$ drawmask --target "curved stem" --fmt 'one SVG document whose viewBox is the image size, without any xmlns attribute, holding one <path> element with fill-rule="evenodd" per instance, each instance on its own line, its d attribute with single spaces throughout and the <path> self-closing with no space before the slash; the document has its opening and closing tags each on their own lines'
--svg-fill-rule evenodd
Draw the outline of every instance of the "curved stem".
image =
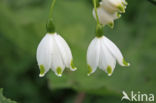
<svg viewBox="0 0 156 103">
<path fill-rule="evenodd" d="M 49 14 L 49 19 L 52 18 L 53 14 L 52 16 L 53 12 L 53 11 L 56 0 L 52 0 L 52 1 Z"/>
<path fill-rule="evenodd" d="M 96 0 L 93 0 L 94 8 L 97 21 L 97 25 L 101 24 L 99 23 L 99 19 L 97 11 L 97 7 L 96 2 L 97 4 Z"/>
<path fill-rule="evenodd" d="M 49 12 L 49 16 L 48 21 L 46 25 L 47 32 L 50 33 L 54 33 L 55 31 L 55 26 L 54 26 L 52 17 L 53 15 L 53 11 L 56 0 L 52 0 L 51 6 Z"/>
<path fill-rule="evenodd" d="M 97 3 L 100 3 L 96 0 L 93 0 L 94 8 L 97 22 L 96 29 L 96 36 L 99 37 L 103 36 L 104 35 L 103 26 L 102 24 L 101 26 L 99 19 L 97 11 L 97 5 L 98 7 Z"/>
</svg>

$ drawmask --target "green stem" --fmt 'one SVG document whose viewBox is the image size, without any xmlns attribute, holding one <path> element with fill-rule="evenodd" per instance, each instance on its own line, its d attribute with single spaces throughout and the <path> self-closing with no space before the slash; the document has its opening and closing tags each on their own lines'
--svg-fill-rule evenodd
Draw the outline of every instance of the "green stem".
<svg viewBox="0 0 156 103">
<path fill-rule="evenodd" d="M 52 18 L 53 14 L 52 16 L 53 12 L 53 11 L 56 0 L 52 0 L 52 1 L 49 14 L 49 19 Z"/>
<path fill-rule="evenodd" d="M 50 33 L 54 33 L 55 31 L 55 24 L 54 26 L 53 21 L 52 17 L 53 19 L 52 15 L 53 17 L 53 11 L 56 0 L 52 0 L 51 7 L 50 8 L 48 21 L 46 25 L 47 32 Z"/>
<path fill-rule="evenodd" d="M 94 8 L 97 22 L 96 29 L 96 36 L 98 37 L 102 37 L 104 34 L 103 27 L 104 26 L 100 24 L 98 15 L 97 10 L 97 6 L 99 5 L 96 5 L 100 2 L 96 0 L 93 0 Z"/>
<path fill-rule="evenodd" d="M 97 5 L 95 4 L 97 4 L 96 0 L 93 0 L 94 8 L 97 21 L 97 25 L 101 24 L 99 23 L 99 19 L 97 11 Z"/>
</svg>

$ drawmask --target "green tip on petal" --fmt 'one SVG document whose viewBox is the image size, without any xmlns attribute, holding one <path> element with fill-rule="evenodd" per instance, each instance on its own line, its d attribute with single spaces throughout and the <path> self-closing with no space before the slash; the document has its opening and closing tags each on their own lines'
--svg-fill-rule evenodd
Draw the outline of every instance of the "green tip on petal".
<svg viewBox="0 0 156 103">
<path fill-rule="evenodd" d="M 125 0 L 121 3 L 126 6 L 128 5 L 128 4 L 126 0 Z"/>
<path fill-rule="evenodd" d="M 88 67 L 88 76 L 90 76 L 93 71 L 92 70 L 91 66 L 89 64 Z"/>
<path fill-rule="evenodd" d="M 121 11 L 119 12 L 125 13 L 125 7 L 121 5 L 120 4 L 117 8 Z"/>
<path fill-rule="evenodd" d="M 112 74 L 112 70 L 111 66 L 108 66 L 106 70 L 107 70 L 108 76 L 111 76 Z"/>
<path fill-rule="evenodd" d="M 108 25 L 109 27 L 113 29 L 114 27 L 114 22 L 110 22 Z"/>
<path fill-rule="evenodd" d="M 61 77 L 62 75 L 62 68 L 61 67 L 57 67 L 56 71 L 57 75 L 57 76 Z"/>
<path fill-rule="evenodd" d="M 43 65 L 41 65 L 39 66 L 40 72 L 39 76 L 42 77 L 43 77 L 45 73 L 45 69 Z"/>
<path fill-rule="evenodd" d="M 126 62 L 124 58 L 123 59 L 123 64 L 126 66 L 130 66 L 130 63 Z"/>
<path fill-rule="evenodd" d="M 120 18 L 121 16 L 121 14 L 119 13 L 117 13 L 117 17 Z"/>
<path fill-rule="evenodd" d="M 126 5 L 128 5 L 128 2 L 126 1 L 123 3 Z"/>
<path fill-rule="evenodd" d="M 77 69 L 74 65 L 73 61 L 72 59 L 70 64 L 71 68 L 72 71 L 78 70 Z"/>
</svg>

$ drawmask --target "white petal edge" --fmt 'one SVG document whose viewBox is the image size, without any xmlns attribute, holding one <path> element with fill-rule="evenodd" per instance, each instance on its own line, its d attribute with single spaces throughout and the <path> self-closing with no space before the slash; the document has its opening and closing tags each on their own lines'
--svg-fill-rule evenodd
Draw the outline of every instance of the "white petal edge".
<svg viewBox="0 0 156 103">
<path fill-rule="evenodd" d="M 65 64 L 63 63 L 63 59 L 60 51 L 58 47 L 58 45 L 56 41 L 57 35 L 57 33 L 56 33 L 52 35 L 53 37 L 52 36 L 53 47 L 53 51 L 51 53 L 52 58 L 51 59 L 51 68 L 55 73 L 57 76 L 61 77 L 63 72 L 65 68 Z M 58 71 L 58 68 L 62 69 Z"/>
<path fill-rule="evenodd" d="M 105 44 L 108 49 L 111 53 L 116 59 L 121 66 L 128 66 L 131 65 L 129 63 L 126 65 L 124 63 L 123 64 L 124 60 L 123 56 L 119 48 L 110 40 L 106 37 L 104 37 L 105 41 L 104 39 L 105 43 Z"/>
<path fill-rule="evenodd" d="M 105 71 L 108 75 L 109 76 L 111 76 L 115 68 L 116 62 L 115 58 L 113 57 L 107 48 L 104 41 L 104 36 L 100 38 L 100 55 L 99 64 L 99 68 Z"/>
<path fill-rule="evenodd" d="M 37 51 L 37 56 L 36 54 L 38 64 L 41 71 L 40 65 L 41 66 L 42 66 L 44 70 L 44 73 L 43 73 L 38 76 L 42 77 L 48 72 L 51 66 L 51 55 L 50 55 L 53 49 L 52 39 L 52 35 L 50 34 L 46 34 L 41 41 L 38 46 Z"/>
<path fill-rule="evenodd" d="M 69 46 L 65 40 L 58 34 L 56 37 L 56 41 L 59 49 L 61 53 L 63 60 L 63 61 L 67 68 L 70 68 L 71 71 L 75 71 L 77 68 L 76 67 L 72 67 L 71 63 L 73 62 L 72 54 Z"/>
<path fill-rule="evenodd" d="M 88 74 L 88 76 L 96 71 L 99 61 L 99 55 L 100 49 L 99 40 L 96 36 L 91 42 L 88 48 L 87 53 L 87 63 L 89 68 L 87 69 L 91 69 Z"/>
<path fill-rule="evenodd" d="M 113 22 L 114 18 L 114 14 L 109 13 L 101 7 L 99 7 L 97 8 L 97 12 L 99 19 L 100 23 L 104 25 L 108 24 Z M 95 10 L 93 8 L 93 16 L 96 20 Z"/>
</svg>

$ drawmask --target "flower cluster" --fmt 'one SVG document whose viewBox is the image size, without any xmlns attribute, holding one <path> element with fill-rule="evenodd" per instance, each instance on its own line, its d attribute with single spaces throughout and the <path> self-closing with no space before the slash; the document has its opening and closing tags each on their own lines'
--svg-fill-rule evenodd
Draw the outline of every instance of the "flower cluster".
<svg viewBox="0 0 156 103">
<path fill-rule="evenodd" d="M 120 12 L 121 13 L 124 13 L 127 5 L 127 2 L 124 0 L 102 0 L 97 6 L 97 12 L 99 19 L 100 24 L 104 25 L 108 25 L 112 27 L 113 27 L 114 23 L 114 20 L 120 18 L 121 16 Z M 94 11 L 93 9 L 93 15 L 96 20 L 96 18 L 95 9 Z"/>
<path fill-rule="evenodd" d="M 106 72 L 109 75 L 107 76 L 111 76 L 114 70 L 116 65 L 116 61 L 122 66 L 129 66 L 130 64 L 126 62 L 121 52 L 117 46 L 110 40 L 108 38 L 104 36 L 103 27 L 106 25 L 113 27 L 114 23 L 114 20 L 120 17 L 120 13 L 124 13 L 126 8 L 127 2 L 124 0 L 103 0 L 99 2 L 98 2 L 95 0 L 93 0 L 94 2 L 93 16 L 97 21 L 96 36 L 91 42 L 88 48 L 87 55 L 88 70 L 89 69 L 88 75 L 90 75 L 95 72 L 97 68 L 99 68 Z"/>
<path fill-rule="evenodd" d="M 103 1 L 97 3 L 97 0 L 93 0 L 94 6 L 93 15 L 94 17 L 97 21 L 96 33 L 96 37 L 93 39 L 88 48 L 87 55 L 88 70 L 89 69 L 88 75 L 90 75 L 95 72 L 98 67 L 103 70 L 109 75 L 107 76 L 111 76 L 114 70 L 116 65 L 116 61 L 122 66 L 129 66 L 130 64 L 126 62 L 121 52 L 117 46 L 110 40 L 106 37 L 104 35 L 103 28 L 105 25 L 109 25 L 113 28 L 114 20 L 120 17 L 120 13 L 124 13 L 126 8 L 127 4 L 125 0 L 101 0 Z M 51 18 L 52 17 L 50 17 L 46 27 L 47 27 L 47 32 L 46 34 L 39 44 L 38 48 L 37 49 L 37 60 L 40 70 L 40 75 L 38 76 L 43 77 L 49 70 L 49 69 L 53 70 L 56 75 L 60 77 L 61 77 L 63 72 L 65 68 L 70 68 L 70 70 L 74 71 L 77 69 L 74 65 L 73 63 L 73 59 L 71 51 L 68 45 L 64 39 L 58 34 L 56 33 L 55 28 L 55 27 Z M 56 0 L 53 0 L 51 8 L 51 12 L 52 11 Z"/>
</svg>

